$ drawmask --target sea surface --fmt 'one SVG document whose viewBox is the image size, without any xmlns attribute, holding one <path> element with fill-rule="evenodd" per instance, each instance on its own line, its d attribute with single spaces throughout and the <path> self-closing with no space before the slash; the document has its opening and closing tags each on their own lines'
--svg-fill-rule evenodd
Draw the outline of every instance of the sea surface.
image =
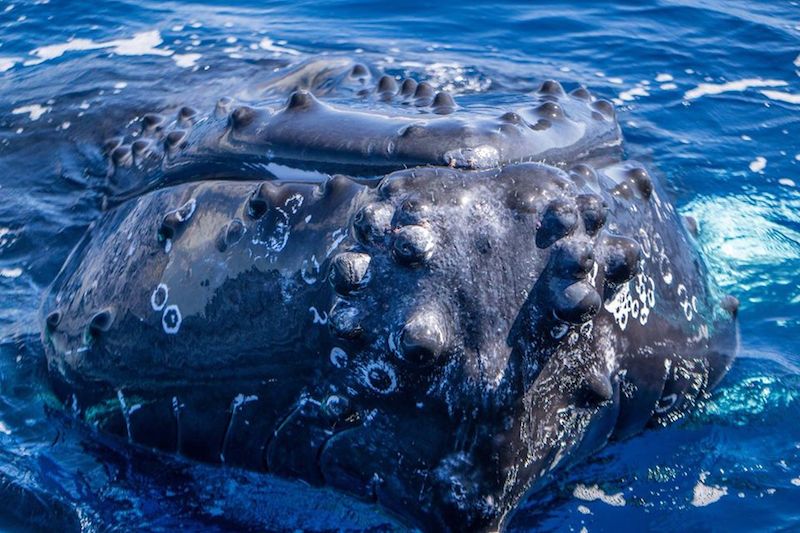
<svg viewBox="0 0 800 533">
<path fill-rule="evenodd" d="M 102 141 L 143 113 L 183 103 L 202 108 L 233 89 L 241 90 L 280 67 L 318 54 L 347 55 L 398 75 L 430 79 L 435 86 L 492 105 L 497 94 L 532 91 L 545 78 L 555 78 L 572 87 L 580 83 L 617 103 L 628 155 L 647 162 L 668 186 L 680 211 L 698 219 L 701 245 L 718 283 L 740 299 L 741 345 L 740 357 L 713 397 L 685 422 L 609 446 L 593 460 L 569 471 L 525 504 L 509 526 L 512 531 L 800 531 L 800 3 L 780 0 L 645 0 L 625 2 L 484 2 L 441 0 L 437 2 L 252 2 L 1 0 L 0 5 L 0 530 L 153 530 L 392 529 L 389 518 L 334 494 L 263 476 L 151 456 L 93 434 L 48 406 L 36 310 L 42 293 L 86 227 L 102 213 L 103 177 L 90 169 Z"/>
</svg>

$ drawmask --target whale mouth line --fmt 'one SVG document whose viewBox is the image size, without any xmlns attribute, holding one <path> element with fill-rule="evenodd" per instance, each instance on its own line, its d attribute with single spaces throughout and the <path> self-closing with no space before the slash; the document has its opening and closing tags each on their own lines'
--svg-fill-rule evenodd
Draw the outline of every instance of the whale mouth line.
<svg viewBox="0 0 800 533">
<path fill-rule="evenodd" d="M 198 161 L 181 162 L 172 167 L 166 167 L 153 175 L 151 179 L 139 186 L 121 191 L 115 191 L 109 186 L 103 187 L 105 211 L 111 210 L 151 193 L 185 185 L 215 181 L 248 182 L 258 183 L 268 181 L 284 184 L 321 184 L 329 180 L 332 175 L 339 173 L 331 170 L 354 171 L 345 174 L 355 183 L 374 187 L 386 173 L 407 168 L 402 165 L 392 165 L 383 169 L 367 163 L 362 167 L 371 171 L 362 173 L 357 172 L 360 167 L 345 165 L 335 170 L 311 163 L 304 165 L 295 160 L 282 158 L 265 157 L 247 156 L 244 161 L 231 157 L 200 157 Z"/>
<path fill-rule="evenodd" d="M 229 157 L 223 158 L 204 157 L 199 161 L 182 162 L 172 167 L 167 166 L 152 175 L 150 179 L 145 183 L 132 188 L 116 191 L 110 186 L 105 187 L 105 209 L 110 210 L 116 208 L 129 201 L 137 199 L 150 193 L 182 185 L 212 181 L 251 181 L 255 182 L 282 179 L 267 169 L 271 160 L 251 157 L 249 161 L 237 160 Z"/>
<path fill-rule="evenodd" d="M 251 365 L 244 367 L 240 365 L 226 372 L 221 372 L 218 368 L 212 371 L 205 369 L 188 369 L 184 367 L 180 369 L 182 373 L 181 379 L 170 378 L 168 374 L 155 374 L 151 372 L 140 374 L 129 374 L 130 380 L 124 383 L 115 383 L 111 380 L 119 374 L 99 373 L 92 375 L 82 369 L 82 373 L 78 376 L 75 370 L 49 369 L 53 378 L 64 380 L 67 384 L 86 386 L 98 389 L 116 390 L 121 389 L 138 389 L 160 391 L 196 386 L 214 388 L 218 385 L 225 385 L 226 390 L 232 384 L 241 384 L 241 388 L 245 389 L 256 386 L 265 386 L 271 383 L 278 383 L 282 377 L 274 369 L 279 368 L 285 373 L 285 365 L 272 364 L 274 365 Z M 295 369 L 299 372 L 313 370 L 313 364 L 308 364 Z M 248 373 L 259 377 L 249 379 L 240 375 L 244 369 Z M 277 377 L 267 377 L 274 373 Z"/>
</svg>

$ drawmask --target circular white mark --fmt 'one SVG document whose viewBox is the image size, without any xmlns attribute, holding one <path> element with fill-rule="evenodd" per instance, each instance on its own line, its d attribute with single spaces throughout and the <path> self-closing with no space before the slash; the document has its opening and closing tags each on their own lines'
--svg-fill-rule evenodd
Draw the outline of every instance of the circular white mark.
<svg viewBox="0 0 800 533">
<path fill-rule="evenodd" d="M 678 397 L 674 392 L 662 398 L 658 401 L 654 411 L 659 414 L 663 414 L 667 412 L 672 409 L 677 402 Z"/>
<path fill-rule="evenodd" d="M 616 322 L 622 331 L 626 329 L 633 301 L 630 292 L 630 288 L 631 282 L 627 282 L 619 288 L 611 301 L 604 304 L 604 307 L 613 314 Z"/>
<path fill-rule="evenodd" d="M 166 284 L 160 283 L 153 292 L 150 299 L 152 309 L 155 311 L 161 311 L 164 307 L 168 299 L 169 290 Z"/>
<path fill-rule="evenodd" d="M 649 283 L 649 287 L 646 293 L 647 297 L 647 305 L 652 309 L 655 305 L 655 289 L 654 282 L 652 278 L 648 278 Z"/>
<path fill-rule="evenodd" d="M 640 302 L 637 300 L 632 300 L 631 305 L 630 311 L 633 318 L 638 318 L 639 314 Z"/>
<path fill-rule="evenodd" d="M 342 349 L 338 347 L 333 347 L 330 353 L 330 360 L 333 365 L 338 368 L 343 368 L 347 366 L 348 360 L 348 356 L 346 352 Z"/>
<path fill-rule="evenodd" d="M 645 305 L 643 305 L 640 312 L 639 317 L 639 321 L 641 325 L 646 325 L 650 312 L 650 308 Z"/>
<path fill-rule="evenodd" d="M 680 305 L 684 312 L 686 319 L 690 322 L 693 318 L 694 312 L 688 292 L 686 288 L 683 284 L 679 284 L 677 290 L 678 296 L 682 298 Z"/>
<path fill-rule="evenodd" d="M 644 273 L 639 273 L 636 278 L 635 285 L 635 290 L 640 299 L 644 302 L 645 300 L 647 277 Z"/>
<path fill-rule="evenodd" d="M 372 390 L 381 394 L 388 394 L 397 390 L 397 378 L 394 369 L 389 365 L 382 361 L 379 361 L 371 363 L 362 369 L 362 380 Z"/>
<path fill-rule="evenodd" d="M 162 325 L 165 332 L 169 334 L 176 334 L 180 328 L 182 317 L 178 306 L 173 304 L 166 307 L 162 316 Z"/>
</svg>

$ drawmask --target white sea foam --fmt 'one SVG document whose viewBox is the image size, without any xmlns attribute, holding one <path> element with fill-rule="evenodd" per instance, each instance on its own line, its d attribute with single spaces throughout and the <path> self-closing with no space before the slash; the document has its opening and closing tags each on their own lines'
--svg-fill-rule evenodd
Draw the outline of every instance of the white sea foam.
<svg viewBox="0 0 800 533">
<path fill-rule="evenodd" d="M 156 48 L 164 42 L 158 29 L 150 31 L 137 33 L 129 39 L 120 39 L 98 42 L 91 39 L 80 38 L 71 40 L 65 43 L 43 46 L 35 49 L 30 53 L 37 58 L 26 61 L 24 65 L 34 65 L 63 56 L 66 52 L 105 49 L 111 49 L 114 53 L 127 56 L 148 55 L 171 56 L 173 51 Z"/>
<path fill-rule="evenodd" d="M 23 114 L 27 113 L 32 121 L 38 120 L 42 115 L 50 111 L 51 109 L 50 107 L 44 106 L 37 104 L 32 104 L 19 107 L 12 110 L 12 114 Z"/>
<path fill-rule="evenodd" d="M 800 232 L 793 229 L 800 218 L 800 195 L 785 194 L 779 203 L 771 194 L 749 194 L 703 197 L 681 209 L 682 213 L 694 217 L 702 229 L 703 247 L 720 284 L 739 287 L 743 297 L 748 298 L 758 292 L 757 288 L 748 277 L 756 265 L 773 264 L 796 264 L 800 259 L 800 248 L 796 244 L 800 239 Z M 786 217 L 787 222 L 781 222 L 776 212 Z"/>
<path fill-rule="evenodd" d="M 693 497 L 690 505 L 697 507 L 703 507 L 715 503 L 720 500 L 723 496 L 727 495 L 728 491 L 726 487 L 709 486 L 704 483 L 707 473 L 704 472 L 700 474 L 699 479 L 693 490 Z"/>
<path fill-rule="evenodd" d="M 778 181 L 779 184 L 789 187 L 795 187 L 796 183 L 791 179 L 787 178 L 780 178 Z"/>
<path fill-rule="evenodd" d="M 788 93 L 780 91 L 768 90 L 762 90 L 760 93 L 772 100 L 795 104 L 800 104 L 800 94 L 796 94 Z"/>
<path fill-rule="evenodd" d="M 17 278 L 22 274 L 23 270 L 20 268 L 2 268 L 0 271 L 0 276 L 7 278 Z"/>
<path fill-rule="evenodd" d="M 619 99 L 623 101 L 631 101 L 639 97 L 649 96 L 649 93 L 645 87 L 638 86 L 640 87 L 635 87 L 619 94 Z"/>
<path fill-rule="evenodd" d="M 455 62 L 438 62 L 427 65 L 424 67 L 427 79 L 435 86 L 455 94 L 460 94 L 464 92 L 483 92 L 488 89 L 492 82 L 487 78 L 483 78 L 475 72 L 472 72 L 464 66 Z"/>
<path fill-rule="evenodd" d="M 16 57 L 0 57 L 0 72 L 4 72 L 10 70 L 20 59 Z"/>
<path fill-rule="evenodd" d="M 201 54 L 195 53 L 189 53 L 187 54 L 175 54 L 172 58 L 179 67 L 186 68 L 190 68 L 195 66 L 197 61 L 202 57 Z"/>
<path fill-rule="evenodd" d="M 749 165 L 750 170 L 753 172 L 760 172 L 765 168 L 767 163 L 767 159 L 762 156 L 757 156 Z"/>
<path fill-rule="evenodd" d="M 654 80 L 660 83 L 673 81 L 674 80 L 673 76 L 667 73 L 659 73 Z"/>
<path fill-rule="evenodd" d="M 152 55 L 171 57 L 178 66 L 185 68 L 194 67 L 202 55 L 195 53 L 178 54 L 167 48 L 159 48 L 164 42 L 158 29 L 134 34 L 130 39 L 118 39 L 100 42 L 84 38 L 74 39 L 63 43 L 45 46 L 34 49 L 30 54 L 36 57 L 25 62 L 26 66 L 37 64 L 60 57 L 69 52 L 105 49 L 109 49 L 114 53 L 125 56 Z M 115 85 L 115 89 L 123 89 L 126 85 L 123 81 Z M 288 53 L 300 53 L 292 50 L 274 47 Z"/>
<path fill-rule="evenodd" d="M 578 484 L 573 491 L 573 496 L 584 501 L 592 501 L 599 500 L 611 506 L 625 506 L 626 502 L 622 493 L 610 494 L 605 493 L 598 485 L 587 486 L 582 484 Z"/>
<path fill-rule="evenodd" d="M 695 88 L 690 90 L 685 93 L 684 98 L 688 100 L 696 99 L 708 95 L 715 95 L 727 92 L 741 92 L 750 88 L 769 87 L 780 87 L 788 85 L 784 80 L 774 80 L 770 79 L 766 80 L 752 78 L 722 83 L 723 84 L 701 83 Z"/>
<path fill-rule="evenodd" d="M 264 37 L 259 43 L 259 47 L 264 50 L 272 52 L 276 54 L 301 55 L 299 51 L 280 45 L 287 44 L 283 41 L 279 41 L 277 44 L 268 37 Z"/>
</svg>

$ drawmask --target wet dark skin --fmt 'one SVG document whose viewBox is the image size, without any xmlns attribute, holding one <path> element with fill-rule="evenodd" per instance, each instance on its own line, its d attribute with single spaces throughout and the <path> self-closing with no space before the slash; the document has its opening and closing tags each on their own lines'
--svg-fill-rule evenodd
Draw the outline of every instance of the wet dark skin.
<svg viewBox="0 0 800 533">
<path fill-rule="evenodd" d="M 146 115 L 137 139 L 112 139 L 108 144 L 110 207 L 69 258 L 42 304 L 43 335 L 55 393 L 87 422 L 137 443 L 209 462 L 222 462 L 329 486 L 375 501 L 410 525 L 431 530 L 500 530 L 523 498 L 552 472 L 578 462 L 611 441 L 678 420 L 722 378 L 736 354 L 736 300 L 718 294 L 688 232 L 660 184 L 639 162 L 621 160 L 619 130 L 611 105 L 580 88 L 568 94 L 557 82 L 544 82 L 518 109 L 475 112 L 423 83 L 385 78 L 362 65 L 319 60 L 294 67 L 268 81 L 255 92 L 276 105 L 241 106 L 224 99 L 208 116 L 188 107 L 167 115 Z"/>
</svg>

